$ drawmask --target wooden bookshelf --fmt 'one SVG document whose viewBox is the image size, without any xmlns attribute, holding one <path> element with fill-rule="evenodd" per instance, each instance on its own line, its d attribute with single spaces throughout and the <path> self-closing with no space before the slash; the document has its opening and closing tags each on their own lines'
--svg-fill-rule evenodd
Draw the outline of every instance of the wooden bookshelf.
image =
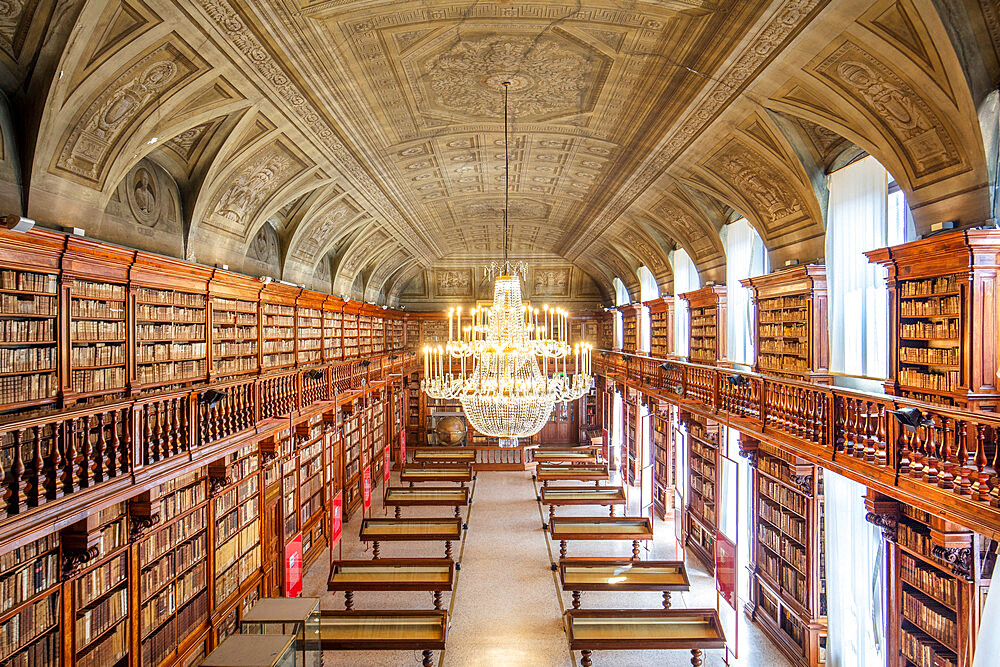
<svg viewBox="0 0 1000 667">
<path fill-rule="evenodd" d="M 60 555 L 58 534 L 52 534 L 43 538 L 7 552 L 0 556 L 0 647 L 0 662 L 15 667 L 32 667 L 36 665 L 57 665 L 61 657 L 60 615 Z"/>
<path fill-rule="evenodd" d="M 212 512 L 214 571 L 212 580 L 214 607 L 221 606 L 240 590 L 244 583 L 260 573 L 261 564 L 260 491 L 259 460 L 257 443 L 242 448 L 208 467 L 210 487 L 214 487 L 211 504 Z"/>
<path fill-rule="evenodd" d="M 364 357 L 370 356 L 372 352 L 372 346 L 373 334 L 372 329 L 373 325 L 372 318 L 365 314 L 358 314 L 358 355 Z"/>
<path fill-rule="evenodd" d="M 351 405 L 351 412 L 344 415 L 341 427 L 342 432 L 344 469 L 343 477 L 344 481 L 344 514 L 352 514 L 359 507 L 362 497 L 361 479 L 362 459 L 362 434 L 360 408 L 355 406 L 360 402 L 356 400 Z"/>
<path fill-rule="evenodd" d="M 624 437 L 623 442 L 624 472 L 629 485 L 635 485 L 641 474 L 640 469 L 642 464 L 639 440 L 639 410 L 638 401 L 641 395 L 634 390 L 627 389 L 622 406 L 622 424 Z"/>
<path fill-rule="evenodd" d="M 343 303 L 328 297 L 324 303 L 323 314 L 323 355 L 324 361 L 335 361 L 343 358 L 342 343 L 342 315 L 341 310 Z"/>
<path fill-rule="evenodd" d="M 319 294 L 303 291 L 298 298 L 296 310 L 296 357 L 298 366 L 305 366 L 317 364 L 323 362 L 323 342 L 324 334 L 322 305 L 325 299 Z"/>
<path fill-rule="evenodd" d="M 143 387 L 160 386 L 205 380 L 207 376 L 207 299 L 205 294 L 138 286 L 135 292 L 136 352 L 136 384 Z"/>
<path fill-rule="evenodd" d="M 751 550 L 754 574 L 751 589 L 751 604 L 755 606 L 754 618 L 789 658 L 800 665 L 825 664 L 826 597 L 823 477 L 822 468 L 798 461 L 792 456 L 766 443 L 757 443 L 753 462 L 753 523 L 756 539 Z"/>
<path fill-rule="evenodd" d="M 1000 406 L 1000 397 L 997 390 L 997 323 L 1000 311 L 995 283 L 995 268 L 1000 258 L 1000 234 L 993 229 L 949 232 L 917 241 L 865 253 L 870 260 L 886 267 L 890 309 L 889 378 L 885 385 L 886 392 L 938 404 L 980 408 L 995 412 Z"/>
<path fill-rule="evenodd" d="M 152 509 L 150 516 L 158 516 L 156 528 L 138 542 L 140 656 L 143 667 L 159 665 L 176 655 L 177 648 L 186 636 L 206 626 L 208 615 L 208 521 L 207 478 L 204 471 L 196 471 L 173 479 L 151 489 L 148 501 Z"/>
<path fill-rule="evenodd" d="M 822 263 L 792 267 L 761 276 L 742 280 L 740 284 L 752 290 L 755 309 L 755 370 L 762 373 L 827 384 L 832 381 L 829 371 L 829 343 L 827 316 L 826 268 Z"/>
<path fill-rule="evenodd" d="M 342 340 L 343 356 L 346 360 L 359 357 L 360 344 L 360 340 L 359 318 L 358 311 L 360 307 L 356 302 L 350 302 L 345 305 L 342 318 L 342 330 L 343 336 Z"/>
<path fill-rule="evenodd" d="M 403 319 L 394 317 L 385 320 L 386 334 L 386 352 L 398 352 L 404 350 L 404 343 L 405 325 Z"/>
<path fill-rule="evenodd" d="M 718 522 L 717 499 L 717 478 L 719 466 L 719 425 L 688 413 L 682 413 L 682 420 L 687 430 L 688 458 L 688 471 L 687 544 L 707 568 L 714 573 L 715 541 Z"/>
<path fill-rule="evenodd" d="M 259 308 L 259 282 L 257 288 L 245 281 L 228 280 L 224 282 L 213 279 L 210 302 L 211 322 L 211 377 L 229 377 L 259 372 L 260 347 Z"/>
<path fill-rule="evenodd" d="M 650 322 L 651 336 L 650 355 L 657 358 L 666 358 L 675 355 L 674 338 L 675 323 L 674 300 L 672 296 L 664 296 L 646 303 L 650 310 Z"/>
<path fill-rule="evenodd" d="M 408 317 L 405 321 L 405 349 L 408 351 L 415 351 L 419 349 L 420 341 L 420 321 Z"/>
<path fill-rule="evenodd" d="M 261 369 L 266 372 L 292 367 L 296 362 L 296 301 L 301 290 L 280 284 L 270 283 L 263 290 L 261 296 Z"/>
<path fill-rule="evenodd" d="M 614 334 L 615 324 L 613 311 L 606 311 L 601 317 L 599 323 L 597 345 L 598 349 L 610 350 L 614 348 Z"/>
<path fill-rule="evenodd" d="M 618 306 L 623 318 L 623 328 L 622 351 L 628 353 L 635 353 L 639 348 L 639 321 L 642 306 L 638 304 Z"/>
<path fill-rule="evenodd" d="M 36 405 L 52 400 L 58 393 L 57 357 L 58 279 L 57 274 L 0 268 L 0 401 L 5 407 Z"/>
<path fill-rule="evenodd" d="M 689 358 L 692 362 L 712 364 L 726 360 L 726 286 L 705 286 L 698 290 L 681 294 L 681 298 L 688 302 L 689 312 Z"/>
<path fill-rule="evenodd" d="M 674 490 L 675 484 L 674 477 L 672 428 L 667 408 L 664 405 L 651 413 L 651 440 L 653 460 L 653 507 L 659 517 L 665 520 L 667 511 L 673 507 Z"/>
</svg>

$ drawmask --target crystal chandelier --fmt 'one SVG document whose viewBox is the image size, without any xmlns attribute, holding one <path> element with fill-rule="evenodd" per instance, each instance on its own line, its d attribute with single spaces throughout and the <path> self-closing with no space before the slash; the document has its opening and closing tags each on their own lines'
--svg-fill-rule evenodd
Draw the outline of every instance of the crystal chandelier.
<svg viewBox="0 0 1000 667">
<path fill-rule="evenodd" d="M 482 434 L 501 438 L 501 443 L 513 444 L 514 439 L 537 434 L 546 423 L 556 402 L 574 400 L 583 396 L 592 386 L 590 343 L 578 343 L 572 346 L 568 342 L 568 313 L 561 309 L 527 307 L 522 299 L 520 280 L 527 268 L 524 262 L 511 263 L 508 258 L 509 169 L 507 103 L 508 82 L 504 82 L 505 188 L 503 262 L 493 262 L 486 270 L 487 277 L 495 279 L 492 305 L 488 308 L 473 308 L 464 321 L 461 307 L 449 309 L 449 334 L 445 346 L 424 347 L 424 378 L 421 383 L 422 390 L 433 399 L 458 399 L 472 426 Z"/>
</svg>

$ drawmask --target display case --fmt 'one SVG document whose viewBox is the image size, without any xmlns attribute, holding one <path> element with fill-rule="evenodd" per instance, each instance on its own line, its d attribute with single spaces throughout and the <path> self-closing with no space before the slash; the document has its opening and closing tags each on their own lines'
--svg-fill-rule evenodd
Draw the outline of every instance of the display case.
<svg viewBox="0 0 1000 667">
<path fill-rule="evenodd" d="M 726 338 L 727 323 L 726 316 L 726 286 L 711 285 L 679 295 L 689 304 L 689 357 L 692 362 L 714 364 L 725 360 L 727 347 Z"/>
<path fill-rule="evenodd" d="M 256 635 L 239 634 L 226 637 L 200 664 L 201 667 L 296 667 L 295 635 Z"/>
<path fill-rule="evenodd" d="M 319 598 L 298 597 L 292 598 L 281 598 L 263 598 L 249 611 L 244 615 L 241 626 L 243 635 L 293 635 L 295 639 L 294 647 L 296 667 L 321 667 L 320 636 L 320 611 Z"/>
<path fill-rule="evenodd" d="M 762 373 L 827 384 L 832 381 L 829 371 L 829 342 L 827 316 L 826 266 L 821 264 L 810 264 L 784 269 L 765 275 L 742 280 L 740 284 L 752 290 L 754 305 L 756 370 Z"/>
</svg>

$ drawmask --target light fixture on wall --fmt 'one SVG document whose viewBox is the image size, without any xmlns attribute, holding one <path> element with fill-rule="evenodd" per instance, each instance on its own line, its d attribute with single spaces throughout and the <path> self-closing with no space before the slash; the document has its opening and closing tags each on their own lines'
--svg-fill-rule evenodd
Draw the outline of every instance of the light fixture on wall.
<svg viewBox="0 0 1000 667">
<path fill-rule="evenodd" d="M 520 280 L 527 274 L 527 264 L 509 261 L 509 185 L 508 82 L 504 82 L 505 194 L 503 218 L 503 262 L 494 261 L 485 269 L 485 276 L 494 279 L 493 302 L 490 307 L 474 307 L 468 315 L 468 325 L 464 325 L 461 307 L 448 310 L 449 332 L 446 346 L 424 347 L 424 377 L 420 387 L 430 398 L 459 400 L 470 423 L 481 434 L 500 438 L 501 446 L 516 446 L 517 439 L 537 434 L 548 420 L 555 402 L 574 400 L 584 395 L 594 383 L 591 373 L 591 346 L 587 343 L 568 344 L 568 312 L 555 308 L 532 309 L 523 301 Z M 575 364 L 571 374 L 567 363 L 572 353 Z"/>
</svg>

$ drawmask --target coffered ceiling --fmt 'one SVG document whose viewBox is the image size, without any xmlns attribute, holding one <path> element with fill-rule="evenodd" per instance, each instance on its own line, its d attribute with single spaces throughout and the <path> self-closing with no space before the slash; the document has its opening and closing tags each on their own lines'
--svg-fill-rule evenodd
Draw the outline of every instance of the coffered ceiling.
<svg viewBox="0 0 1000 667">
<path fill-rule="evenodd" d="M 775 256 L 821 257 L 825 210 L 822 170 L 843 150 L 856 145 L 877 155 L 896 175 L 916 211 L 925 201 L 935 216 L 948 192 L 962 192 L 961 213 L 979 216 L 988 176 L 969 65 L 952 50 L 945 26 L 928 0 L 769 0 L 559 1 L 189 0 L 21 0 L 0 8 L 0 82 L 24 103 L 22 164 L 0 174 L 5 181 L 27 183 L 28 210 L 45 222 L 90 226 L 95 234 L 208 263 L 246 264 L 285 279 L 374 300 L 398 299 L 409 281 L 481 261 L 500 252 L 504 190 L 503 85 L 510 81 L 510 251 L 540 265 L 573 267 L 605 290 L 615 275 L 633 286 L 638 265 L 646 265 L 667 290 L 672 283 L 669 253 L 681 246 L 695 259 L 703 279 L 724 279 L 725 253 L 718 231 L 734 210 L 750 218 Z M 983 48 L 982 71 L 995 67 L 996 10 L 985 1 L 962 19 Z M 6 204 L 17 200 L 17 189 L 7 182 L 0 190 Z"/>
</svg>

